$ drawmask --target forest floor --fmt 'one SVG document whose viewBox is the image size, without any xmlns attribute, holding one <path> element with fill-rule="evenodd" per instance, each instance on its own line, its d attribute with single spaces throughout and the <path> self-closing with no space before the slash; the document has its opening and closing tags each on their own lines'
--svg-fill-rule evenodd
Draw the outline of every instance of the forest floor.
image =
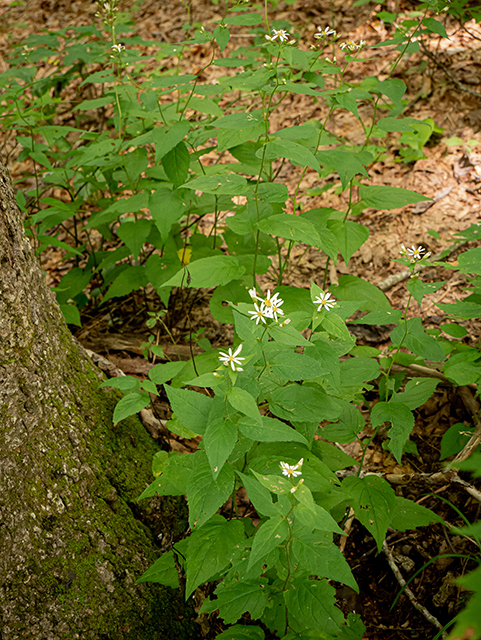
<svg viewBox="0 0 481 640">
<path fill-rule="evenodd" d="M 394 308 L 404 309 L 408 298 L 405 279 L 390 287 L 384 281 L 403 268 L 392 260 L 398 257 L 401 244 L 423 246 L 434 254 L 453 246 L 457 234 L 481 219 L 481 27 L 472 22 L 462 27 L 448 16 L 445 24 L 450 40 L 434 37 L 426 44 L 431 55 L 414 54 L 400 62 L 395 75 L 407 83 L 408 106 L 404 114 L 422 121 L 430 117 L 441 130 L 423 149 L 425 157 L 413 163 L 403 163 L 394 139 L 389 156 L 369 169 L 372 183 L 409 188 L 435 200 L 430 208 L 411 206 L 389 211 L 367 210 L 355 219 L 369 229 L 369 239 L 346 265 L 342 259 L 328 270 L 328 283 L 336 284 L 342 275 L 356 275 L 382 287 Z M 360 587 L 360 595 L 340 585 L 338 594 L 343 611 L 361 613 L 369 640 L 433 639 L 438 630 L 402 595 L 391 611 L 392 603 L 400 588 L 384 554 L 378 554 L 374 540 L 355 520 L 343 549 Z M 418 602 L 423 605 L 444 625 L 458 612 L 465 593 L 452 580 L 476 566 L 469 558 L 478 549 L 467 537 L 457 536 L 439 524 L 410 531 L 388 533 L 387 541 L 405 578 L 414 578 L 410 584 Z M 81 342 L 127 374 L 144 377 L 153 364 L 142 357 L 142 345 L 150 335 L 143 298 L 133 294 L 124 300 L 111 300 L 99 310 L 87 305 L 82 318 L 83 326 L 75 333 Z M 448 383 L 442 381 L 434 397 L 418 412 L 412 437 L 418 453 L 406 454 L 400 466 L 375 438 L 365 459 L 365 470 L 395 474 L 430 473 L 440 468 L 440 440 L 453 423 L 471 421 L 471 415 L 458 391 Z M 318 26 L 329 25 L 344 37 L 374 45 L 392 36 L 388 26 L 375 17 L 381 7 L 371 3 L 356 7 L 341 0 L 298 0 L 290 6 L 280 2 L 269 18 L 288 20 L 301 48 L 307 49 Z M 96 5 L 84 0 L 29 0 L 20 4 L 0 0 L 2 23 L 0 30 L 0 72 L 8 68 L 8 48 L 22 43 L 29 34 L 96 22 Z M 182 357 L 190 358 L 189 328 L 181 315 L 188 306 L 194 330 L 202 329 L 214 348 L 231 344 L 232 331 L 211 318 L 208 306 L 211 291 L 197 291 L 187 299 L 177 296 L 168 321 Z M 430 507 L 452 525 L 464 525 L 454 506 L 471 522 L 478 519 L 480 504 L 461 488 L 448 483 L 433 488 L 420 481 L 397 486 L 397 493 Z M 145 0 L 133 14 L 136 32 L 144 38 L 175 42 L 183 39 L 182 25 L 187 21 L 186 6 L 181 1 Z M 466 277 L 436 266 L 423 272 L 424 281 L 446 280 L 446 285 L 421 305 L 413 304 L 408 315 L 422 315 L 425 328 L 438 328 L 446 319 L 436 302 L 451 303 L 465 296 Z M 301 182 L 299 203 L 302 208 L 329 207 L 345 211 L 349 195 L 308 172 Z M 310 279 L 322 284 L 326 260 L 316 249 L 297 248 L 283 283 L 308 287 Z M 327 107 L 307 96 L 294 95 L 272 119 L 273 130 L 325 116 Z M 385 48 L 368 48 L 348 72 L 347 81 L 366 76 L 385 78 L 394 54 Z M 330 123 L 330 130 L 360 141 L 364 131 L 351 113 L 342 110 Z M 42 266 L 52 286 L 67 272 L 60 251 L 54 248 L 42 254 Z M 208 27 L 221 16 L 220 8 L 205 0 L 193 0 L 191 19 Z M 382 333 L 361 325 L 357 342 L 384 350 L 389 345 L 389 331 Z M 205 65 L 207 50 L 199 45 L 185 55 L 180 65 L 194 73 Z M 300 175 L 284 166 L 277 177 L 293 192 Z M 473 319 L 464 323 L 469 332 L 464 341 L 475 343 L 481 334 L 481 322 Z M 196 444 L 171 437 L 167 445 L 186 451 Z M 155 403 L 155 413 L 161 420 L 169 416 L 167 403 L 160 400 Z M 159 342 L 167 354 L 175 353 L 169 335 L 158 335 Z M 232 39 L 223 55 L 227 56 L 231 47 L 249 41 L 240 31 Z M 211 81 L 226 69 L 216 67 L 205 72 L 202 81 Z M 13 180 L 22 180 L 22 162 L 12 167 Z M 264 289 L 273 288 L 275 283 L 265 275 L 259 282 Z M 205 632 L 211 638 L 222 628 L 216 624 Z M 370 118 L 369 106 L 361 106 L 359 115 Z M 353 446 L 345 451 L 356 458 L 361 452 Z M 415 7 L 401 2 L 401 10 L 410 11 Z M 455 264 L 459 249 L 447 258 Z M 156 304 L 152 293 L 150 309 Z"/>
</svg>

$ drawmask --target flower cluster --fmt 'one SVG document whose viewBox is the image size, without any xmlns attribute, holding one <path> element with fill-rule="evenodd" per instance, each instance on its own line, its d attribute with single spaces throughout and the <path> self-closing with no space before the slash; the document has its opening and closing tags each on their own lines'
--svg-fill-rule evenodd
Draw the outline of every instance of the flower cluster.
<svg viewBox="0 0 481 640">
<path fill-rule="evenodd" d="M 420 260 L 428 258 L 432 254 L 429 252 L 425 254 L 425 248 L 421 246 L 416 247 L 413 244 L 411 248 L 406 248 L 404 244 L 401 244 L 401 249 L 400 254 L 404 257 L 408 257 L 413 264 L 416 260 Z"/>
<path fill-rule="evenodd" d="M 265 39 L 271 42 L 275 42 L 278 39 L 282 43 L 288 42 L 288 44 L 296 44 L 294 39 L 289 40 L 290 34 L 284 29 L 272 29 L 272 35 L 265 35 Z"/>
<path fill-rule="evenodd" d="M 318 310 L 319 311 L 324 308 L 328 311 L 336 305 L 336 301 L 332 297 L 330 293 L 326 292 L 321 292 L 312 302 L 319 305 Z"/>
<path fill-rule="evenodd" d="M 223 365 L 231 367 L 233 371 L 243 371 L 242 367 L 235 365 L 241 365 L 242 363 L 241 361 L 245 359 L 244 357 L 240 357 L 239 355 L 242 349 L 242 345 L 241 343 L 233 353 L 230 347 L 227 354 L 220 351 L 219 359 Z"/>
<path fill-rule="evenodd" d="M 284 302 L 283 300 L 279 298 L 279 293 L 272 295 L 269 289 L 265 298 L 258 296 L 255 288 L 249 290 L 249 294 L 254 302 L 255 311 L 249 311 L 252 320 L 256 319 L 256 324 L 259 324 L 259 320 L 266 324 L 266 319 L 273 319 L 278 323 L 278 316 L 284 316 L 284 311 L 280 308 Z M 286 319 L 281 325 L 288 324 L 288 319 Z"/>
<path fill-rule="evenodd" d="M 360 49 L 364 46 L 365 46 L 366 42 L 362 40 L 358 43 L 356 43 L 351 40 L 346 41 L 340 44 L 340 48 L 343 50 L 347 49 L 352 52 Z"/>
</svg>

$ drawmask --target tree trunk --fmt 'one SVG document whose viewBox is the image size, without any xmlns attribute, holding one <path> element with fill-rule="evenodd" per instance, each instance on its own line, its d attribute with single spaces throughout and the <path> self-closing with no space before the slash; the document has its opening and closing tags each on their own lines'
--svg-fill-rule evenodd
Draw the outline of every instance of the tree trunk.
<svg viewBox="0 0 481 640">
<path fill-rule="evenodd" d="M 197 638 L 198 634 L 191 611 L 169 589 L 150 583 L 136 584 L 136 580 L 157 557 L 150 531 L 135 517 L 136 499 L 151 480 L 151 460 L 158 447 L 137 420 L 124 421 L 114 428 L 111 417 L 116 400 L 113 390 L 99 389 L 102 376 L 70 334 L 52 292 L 48 289 L 25 234 L 7 171 L 0 162 L 0 639 L 5 640 L 72 640 L 77 639 L 142 640 Z"/>
</svg>

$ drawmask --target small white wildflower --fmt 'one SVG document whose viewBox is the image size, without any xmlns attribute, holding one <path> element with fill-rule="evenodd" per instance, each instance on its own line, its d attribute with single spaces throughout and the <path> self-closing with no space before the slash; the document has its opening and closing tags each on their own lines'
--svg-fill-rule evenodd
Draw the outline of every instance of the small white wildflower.
<svg viewBox="0 0 481 640">
<path fill-rule="evenodd" d="M 284 302 L 283 300 L 276 298 L 277 299 L 271 301 L 271 312 L 276 322 L 278 321 L 278 314 L 283 316 L 284 312 L 280 307 Z"/>
<path fill-rule="evenodd" d="M 400 253 L 403 257 L 408 255 L 407 252 L 407 250 L 404 244 L 402 242 L 401 244 L 401 248 Z"/>
<path fill-rule="evenodd" d="M 336 36 L 336 31 L 328 26 L 324 29 L 320 27 L 318 27 L 318 31 L 314 36 L 315 39 L 321 39 L 323 38 L 331 35 Z"/>
<path fill-rule="evenodd" d="M 271 293 L 269 289 L 267 292 L 266 298 L 264 299 L 264 303 L 267 308 L 271 309 L 273 304 L 275 303 L 279 303 L 279 295 L 278 293 L 274 294 L 271 298 Z M 283 301 L 281 301 L 282 305 Z"/>
<path fill-rule="evenodd" d="M 278 39 L 279 39 L 280 42 L 287 42 L 289 38 L 289 34 L 288 33 L 285 29 L 281 29 L 277 30 L 276 29 L 272 29 L 272 35 L 265 35 L 265 39 L 269 41 L 273 42 Z"/>
<path fill-rule="evenodd" d="M 423 255 L 422 254 L 426 251 L 422 246 L 418 246 L 417 250 L 413 244 L 412 247 L 407 249 L 408 254 L 413 258 L 418 260 L 422 259 Z"/>
<path fill-rule="evenodd" d="M 119 54 L 123 51 L 125 50 L 125 46 L 122 44 L 115 44 L 111 46 L 111 48 L 112 50 Z"/>
<path fill-rule="evenodd" d="M 281 328 L 288 325 L 291 321 L 289 318 L 286 318 L 283 322 L 279 324 L 279 328 L 280 326 Z"/>
<path fill-rule="evenodd" d="M 259 298 L 258 296 L 255 288 L 253 288 L 248 290 L 249 296 L 254 300 L 259 300 Z"/>
<path fill-rule="evenodd" d="M 318 310 L 319 312 L 323 307 L 328 311 L 336 305 L 336 301 L 331 298 L 331 294 L 327 292 L 321 292 L 319 296 L 316 297 L 312 302 L 319 305 Z"/>
<path fill-rule="evenodd" d="M 220 351 L 219 360 L 226 366 L 230 366 L 234 372 L 236 369 L 236 365 L 242 365 L 241 360 L 246 359 L 243 357 L 238 357 L 242 349 L 242 345 L 241 343 L 233 354 L 231 348 L 228 349 L 228 355 Z"/>
<path fill-rule="evenodd" d="M 252 320 L 256 319 L 256 325 L 259 324 L 260 319 L 264 323 L 266 323 L 266 318 L 273 318 L 272 310 L 264 305 L 263 301 L 260 306 L 260 308 L 257 303 L 254 303 L 255 311 L 249 311 L 248 313 L 252 315 Z"/>
<path fill-rule="evenodd" d="M 365 42 L 363 41 L 362 40 L 360 44 L 358 44 L 351 40 L 346 41 L 340 44 L 340 48 L 343 50 L 347 48 L 350 51 L 355 51 L 361 48 Z"/>
<path fill-rule="evenodd" d="M 301 458 L 298 463 L 292 466 L 284 462 L 280 461 L 280 466 L 282 470 L 282 474 L 289 477 L 296 477 L 302 474 L 301 468 L 303 463 L 303 458 Z"/>
</svg>

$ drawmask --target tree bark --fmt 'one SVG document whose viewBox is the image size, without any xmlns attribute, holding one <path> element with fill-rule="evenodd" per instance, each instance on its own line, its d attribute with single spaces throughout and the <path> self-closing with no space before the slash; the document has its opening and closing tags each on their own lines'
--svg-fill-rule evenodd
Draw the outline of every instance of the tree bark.
<svg viewBox="0 0 481 640">
<path fill-rule="evenodd" d="M 113 390 L 98 388 L 103 376 L 91 363 L 81 346 L 72 338 L 52 293 L 47 286 L 25 234 L 7 171 L 0 162 L 0 639 L 5 640 L 72 640 L 76 639 L 143 640 L 198 638 L 191 610 L 169 589 L 150 583 L 136 584 L 136 580 L 157 557 L 151 533 L 134 515 L 136 499 L 151 480 L 151 460 L 158 447 L 137 420 L 124 421 L 114 428 L 111 417 L 116 398 Z"/>
</svg>

